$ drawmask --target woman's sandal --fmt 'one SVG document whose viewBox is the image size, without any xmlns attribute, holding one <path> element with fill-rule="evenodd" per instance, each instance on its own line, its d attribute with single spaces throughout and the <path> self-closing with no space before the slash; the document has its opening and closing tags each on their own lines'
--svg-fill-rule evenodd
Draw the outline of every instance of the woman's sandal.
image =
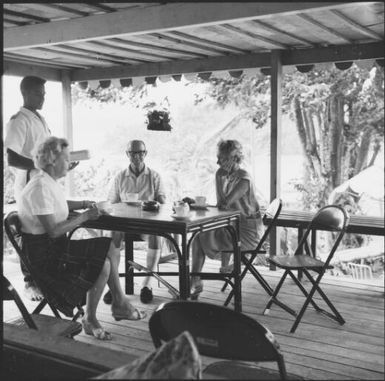
<svg viewBox="0 0 385 381">
<path fill-rule="evenodd" d="M 129 315 L 128 313 L 122 312 L 123 313 L 118 312 L 114 312 L 113 309 L 111 309 L 113 318 L 117 321 L 124 320 L 140 320 L 145 318 L 146 317 L 146 313 L 142 311 L 139 311 L 136 307 L 133 313 Z"/>
<path fill-rule="evenodd" d="M 111 333 L 110 333 L 103 328 L 94 328 L 91 323 L 88 322 L 83 319 L 81 322 L 84 330 L 85 334 L 90 335 L 95 337 L 96 339 L 105 341 L 108 340 L 112 340 Z"/>
<path fill-rule="evenodd" d="M 200 294 L 203 290 L 203 284 L 199 284 L 195 286 L 194 286 L 191 288 L 190 297 L 191 300 L 197 300 Z"/>
</svg>

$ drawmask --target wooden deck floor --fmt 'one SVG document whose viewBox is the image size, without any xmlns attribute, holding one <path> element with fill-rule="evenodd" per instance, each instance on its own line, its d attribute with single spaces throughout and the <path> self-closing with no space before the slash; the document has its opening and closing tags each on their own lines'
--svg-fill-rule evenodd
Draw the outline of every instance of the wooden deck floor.
<svg viewBox="0 0 385 381">
<path fill-rule="evenodd" d="M 293 322 L 293 317 L 274 305 L 268 317 L 261 314 L 268 298 L 262 288 L 249 276 L 243 281 L 243 312 L 259 321 L 271 330 L 276 337 L 284 354 L 288 372 L 298 375 L 306 379 L 319 380 L 363 380 L 384 379 L 384 286 L 361 284 L 328 278 L 323 281 L 323 289 L 335 304 L 347 322 L 342 326 L 322 315 L 318 314 L 310 307 L 306 312 L 302 321 L 294 334 L 288 333 Z M 137 293 L 132 297 L 133 303 L 147 312 L 147 317 L 141 321 L 115 321 L 112 317 L 108 306 L 100 302 L 98 316 L 103 325 L 113 334 L 113 340 L 109 342 L 100 342 L 82 333 L 74 339 L 141 356 L 154 350 L 148 328 L 149 315 L 162 302 L 169 301 L 171 297 L 163 286 L 159 287 L 154 281 L 154 302 L 149 305 L 141 305 Z M 205 281 L 205 288 L 200 300 L 217 304 L 222 304 L 227 293 L 220 293 L 222 283 L 217 281 Z M 23 298 L 23 285 L 18 263 L 5 258 L 4 263 L 4 272 Z M 303 297 L 292 281 L 287 281 L 282 292 L 286 301 L 294 307 L 300 307 L 303 302 Z M 4 307 L 4 322 L 19 315 L 13 303 L 7 303 Z M 276 285 L 280 275 L 278 271 L 273 272 L 263 268 L 261 271 L 271 285 Z M 37 303 L 26 301 L 27 309 L 32 310 Z M 173 262 L 161 265 L 165 272 L 170 265 L 175 269 Z M 136 278 L 136 290 L 138 290 L 142 278 Z M 217 265 L 212 262 L 207 262 L 207 269 Z M 203 358 L 204 365 L 211 363 L 211 359 Z M 172 284 L 175 280 L 168 279 Z M 142 258 L 136 258 L 140 263 Z"/>
</svg>

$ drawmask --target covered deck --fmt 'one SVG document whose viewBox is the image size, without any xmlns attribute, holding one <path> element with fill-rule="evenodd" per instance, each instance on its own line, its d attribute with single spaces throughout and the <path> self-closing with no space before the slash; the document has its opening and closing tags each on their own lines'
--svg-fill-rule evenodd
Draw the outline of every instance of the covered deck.
<svg viewBox="0 0 385 381">
<path fill-rule="evenodd" d="M 294 334 L 288 333 L 293 322 L 293 317 L 277 307 L 273 307 L 267 316 L 261 315 L 267 300 L 267 294 L 249 274 L 242 283 L 243 312 L 266 326 L 275 336 L 280 345 L 286 361 L 287 371 L 306 379 L 319 380 L 371 380 L 384 378 L 384 287 L 368 283 L 361 283 L 345 280 L 338 280 L 325 276 L 322 283 L 324 290 L 345 318 L 346 323 L 342 326 L 322 315 L 318 315 L 310 306 L 297 330 Z M 132 297 L 134 303 L 147 313 L 147 317 L 141 321 L 115 321 L 110 314 L 109 306 L 101 301 L 98 310 L 98 316 L 101 322 L 113 335 L 113 340 L 109 342 L 98 341 L 83 332 L 73 338 L 77 341 L 91 344 L 127 354 L 128 358 L 144 356 L 154 350 L 148 327 L 148 319 L 154 309 L 160 304 L 172 300 L 166 288 L 154 286 L 154 302 L 146 305 L 140 303 L 137 291 Z M 205 281 L 205 289 L 200 298 L 201 301 L 217 304 L 223 304 L 228 291 L 221 293 L 222 282 L 216 281 Z M 4 261 L 4 273 L 22 296 L 23 283 L 18 263 L 8 259 Z M 285 288 L 282 292 L 287 302 L 294 307 L 300 307 L 303 302 L 303 296 L 293 283 L 287 282 Z M 4 321 L 6 322 L 20 316 L 14 303 L 7 302 L 4 311 Z M 260 271 L 272 286 L 279 281 L 280 271 L 272 271 L 261 267 Z M 136 251 L 135 258 L 138 262 L 144 264 L 145 260 L 144 252 Z M 165 271 L 175 269 L 176 261 L 160 265 Z M 219 264 L 214 261 L 208 261 L 205 270 L 214 270 Z M 25 301 L 30 312 L 36 306 L 36 302 Z M 203 357 L 203 364 L 207 365 L 214 360 Z M 168 278 L 172 284 L 177 285 L 177 279 Z M 273 369 L 274 365 L 266 364 L 261 365 Z M 51 314 L 48 308 L 42 313 Z M 136 283 L 140 282 L 140 278 L 136 278 Z"/>
<path fill-rule="evenodd" d="M 141 80 L 153 84 L 157 78 L 197 75 L 205 79 L 215 72 L 235 76 L 260 70 L 271 77 L 271 131 L 270 200 L 280 196 L 281 148 L 282 125 L 281 82 L 285 70 L 310 70 L 316 64 L 334 63 L 346 68 L 354 61 L 366 62 L 376 60 L 383 65 L 384 50 L 383 25 L 384 6 L 382 2 L 307 2 L 286 2 L 223 3 L 218 8 L 218 3 L 104 3 L 52 3 L 5 4 L 3 21 L 4 33 L 4 75 L 38 75 L 50 80 L 62 82 L 63 88 L 65 136 L 73 143 L 71 103 L 71 83 L 80 82 L 87 86 L 98 84 L 107 86 L 113 81 L 123 86 L 139 84 Z M 268 316 L 261 315 L 268 297 L 253 277 L 247 276 L 242 283 L 243 312 L 267 326 L 276 337 L 281 346 L 289 372 L 313 380 L 384 379 L 384 287 L 323 278 L 323 288 L 347 321 L 343 327 L 308 308 L 295 334 L 288 333 L 294 318 L 277 307 L 273 308 Z M 148 328 L 148 320 L 151 313 L 160 303 L 172 300 L 166 288 L 154 288 L 154 303 L 142 306 L 136 293 L 132 302 L 147 311 L 147 318 L 142 321 L 114 321 L 108 307 L 101 300 L 98 311 L 99 320 L 113 335 L 112 342 L 101 342 L 81 333 L 74 340 L 141 357 L 154 349 Z M 228 293 L 220 293 L 222 282 L 207 280 L 200 300 L 221 305 Z M 5 256 L 2 269 L 22 297 L 23 285 L 19 264 L 10 260 Z M 304 300 L 297 287 L 287 282 L 283 294 L 293 307 L 299 307 Z M 19 316 L 16 306 L 10 302 L 4 302 L 4 323 Z M 273 287 L 278 281 L 280 272 L 262 268 L 261 272 Z M 30 312 L 37 304 L 23 298 Z M 144 255 L 135 253 L 135 260 L 144 264 Z M 276 237 L 271 240 L 272 252 L 277 244 Z M 165 271 L 175 263 L 161 264 Z M 208 262 L 206 269 L 216 266 L 215 262 Z M 204 358 L 204 366 L 213 360 Z"/>
</svg>

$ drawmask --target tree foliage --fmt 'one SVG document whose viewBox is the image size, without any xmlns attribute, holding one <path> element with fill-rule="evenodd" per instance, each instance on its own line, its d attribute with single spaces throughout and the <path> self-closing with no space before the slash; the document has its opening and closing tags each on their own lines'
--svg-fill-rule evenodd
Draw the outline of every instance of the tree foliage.
<svg viewBox="0 0 385 381">
<path fill-rule="evenodd" d="M 285 75 L 283 83 L 283 112 L 288 113 L 295 122 L 306 159 L 305 177 L 307 181 L 303 184 L 297 184 L 297 189 L 302 191 L 304 202 L 307 207 L 319 208 L 326 204 L 328 196 L 332 190 L 373 163 L 381 147 L 384 130 L 384 71 L 379 65 L 369 70 L 353 66 L 347 70 L 341 71 L 335 68 L 316 70 L 306 73 L 295 72 Z M 270 109 L 270 78 L 261 74 L 252 78 L 228 79 L 213 79 L 207 95 L 223 106 L 233 103 L 240 107 L 244 117 L 252 119 L 258 129 L 268 122 Z"/>
</svg>

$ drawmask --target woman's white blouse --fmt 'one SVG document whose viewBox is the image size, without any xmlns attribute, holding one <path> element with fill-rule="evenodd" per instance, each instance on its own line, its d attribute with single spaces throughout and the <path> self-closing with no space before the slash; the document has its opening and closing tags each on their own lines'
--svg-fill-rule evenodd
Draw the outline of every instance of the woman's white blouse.
<svg viewBox="0 0 385 381">
<path fill-rule="evenodd" d="M 22 232 L 33 234 L 40 234 L 47 233 L 37 217 L 37 215 L 53 215 L 56 223 L 62 222 L 67 219 L 69 212 L 64 190 L 59 183 L 44 171 L 39 171 L 39 173 L 33 177 L 23 190 L 21 194 L 20 201 L 18 205 L 18 212 L 22 227 Z"/>
</svg>

